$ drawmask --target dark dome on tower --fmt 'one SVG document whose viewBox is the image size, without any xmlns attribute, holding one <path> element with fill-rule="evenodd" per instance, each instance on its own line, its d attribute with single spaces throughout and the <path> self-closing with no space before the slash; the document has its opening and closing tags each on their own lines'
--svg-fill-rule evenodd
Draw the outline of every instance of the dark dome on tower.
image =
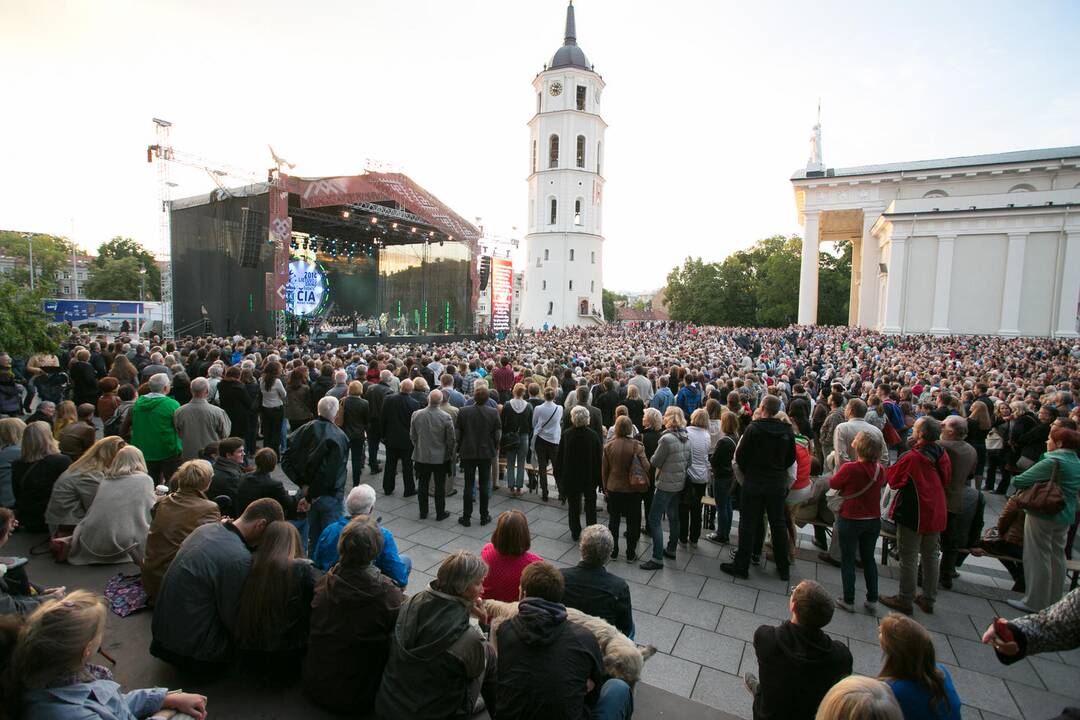
<svg viewBox="0 0 1080 720">
<path fill-rule="evenodd" d="M 593 71 L 593 66 L 588 60 L 583 50 L 577 45 L 574 8 L 571 2 L 567 10 L 566 25 L 564 41 L 564 45 L 557 50 L 548 65 L 548 69 L 553 69 L 567 67 L 576 67 L 589 71 Z"/>
</svg>

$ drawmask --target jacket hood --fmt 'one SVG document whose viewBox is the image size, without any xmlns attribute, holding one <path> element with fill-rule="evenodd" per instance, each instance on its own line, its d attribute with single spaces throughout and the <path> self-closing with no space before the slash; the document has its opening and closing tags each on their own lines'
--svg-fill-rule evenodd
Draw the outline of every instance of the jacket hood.
<svg viewBox="0 0 1080 720">
<path fill-rule="evenodd" d="M 333 568 L 325 575 L 326 589 L 328 596 L 336 605 L 354 606 L 364 600 L 370 600 L 378 596 L 381 590 L 380 573 L 373 564 L 363 568 L 352 568 L 344 569 L 339 565 Z"/>
<path fill-rule="evenodd" d="M 794 666 L 803 666 L 813 663 L 819 663 L 826 659 L 834 651 L 832 640 L 822 630 L 809 630 L 801 627 L 789 621 L 785 621 L 779 628 L 781 638 L 778 647 L 786 656 L 792 659 Z"/>
<path fill-rule="evenodd" d="M 689 437 L 686 429 L 682 428 L 674 429 L 670 428 L 664 430 L 661 435 L 667 435 L 676 437 L 682 444 L 688 442 Z"/>
<path fill-rule="evenodd" d="M 511 621 L 525 645 L 551 645 L 563 632 L 567 616 L 565 606 L 538 598 L 527 598 L 519 603 L 518 613 Z"/>
<path fill-rule="evenodd" d="M 758 430 L 764 433 L 778 437 L 781 437 L 793 432 L 791 426 L 784 422 L 773 419 L 761 419 L 753 421 L 753 424 Z"/>
<path fill-rule="evenodd" d="M 528 405 L 527 401 L 522 398 L 512 398 L 508 403 L 515 413 L 522 413 Z"/>
<path fill-rule="evenodd" d="M 453 645 L 469 627 L 469 612 L 461 599 L 429 588 L 411 598 L 402 606 L 395 630 L 396 639 L 403 652 L 414 659 L 424 661 L 434 659 Z"/>
<path fill-rule="evenodd" d="M 135 403 L 148 409 L 152 410 L 164 405 L 168 405 L 176 402 L 173 398 L 166 396 L 161 395 L 152 397 L 148 396 L 143 396 L 137 399 Z"/>
</svg>

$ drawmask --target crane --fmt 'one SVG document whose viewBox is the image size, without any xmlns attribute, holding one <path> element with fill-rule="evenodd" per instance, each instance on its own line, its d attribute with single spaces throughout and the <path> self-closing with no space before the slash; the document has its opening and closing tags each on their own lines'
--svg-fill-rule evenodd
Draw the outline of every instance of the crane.
<svg viewBox="0 0 1080 720">
<path fill-rule="evenodd" d="M 169 168 L 172 163 L 203 170 L 221 191 L 229 196 L 230 192 L 224 181 L 228 178 L 238 179 L 249 185 L 267 181 L 272 188 L 277 186 L 282 167 L 293 168 L 293 164 L 287 162 L 270 150 L 275 167 L 270 169 L 264 177 L 250 170 L 208 160 L 197 155 L 174 148 L 170 142 L 171 122 L 153 117 L 157 142 L 146 147 L 147 163 L 156 163 L 159 195 L 159 257 L 162 261 L 161 279 L 162 337 L 171 338 L 174 334 L 173 295 L 170 225 L 171 201 L 171 188 L 175 185 L 169 181 Z M 279 337 L 284 334 L 285 326 L 284 312 L 278 310 L 275 314 L 275 334 Z M 288 247 L 279 240 L 275 247 L 275 262 L 276 266 L 282 253 L 288 253 Z"/>
</svg>

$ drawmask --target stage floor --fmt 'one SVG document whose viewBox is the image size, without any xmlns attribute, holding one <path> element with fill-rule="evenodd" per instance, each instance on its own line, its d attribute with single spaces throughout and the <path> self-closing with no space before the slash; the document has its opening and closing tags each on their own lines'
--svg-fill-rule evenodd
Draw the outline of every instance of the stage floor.
<svg viewBox="0 0 1080 720">
<path fill-rule="evenodd" d="M 493 335 L 467 334 L 404 335 L 359 335 L 330 333 L 313 339 L 314 342 L 324 342 L 332 346 L 355 345 L 395 345 L 408 344 L 437 345 L 484 339 L 492 339 Z"/>
</svg>

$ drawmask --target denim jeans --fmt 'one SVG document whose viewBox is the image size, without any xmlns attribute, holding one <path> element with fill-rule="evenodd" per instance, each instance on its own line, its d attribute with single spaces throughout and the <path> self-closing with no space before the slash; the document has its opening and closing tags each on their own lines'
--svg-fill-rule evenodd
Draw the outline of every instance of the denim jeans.
<svg viewBox="0 0 1080 720">
<path fill-rule="evenodd" d="M 663 564 L 663 555 L 664 545 L 662 519 L 666 513 L 669 524 L 669 548 L 673 553 L 677 546 L 679 527 L 678 507 L 680 492 L 670 492 L 657 489 L 654 495 L 649 517 L 649 522 L 653 543 L 653 561 L 659 564 Z"/>
<path fill-rule="evenodd" d="M 730 493 L 731 479 L 724 480 L 714 479 L 713 486 L 713 495 L 716 505 L 716 534 L 722 538 L 730 538 L 733 516 L 733 511 Z"/>
<path fill-rule="evenodd" d="M 609 679 L 603 685 L 600 690 L 597 701 L 591 710 L 590 716 L 591 720 L 629 720 L 633 712 L 633 695 L 627 683 L 619 679 Z"/>
<path fill-rule="evenodd" d="M 526 456 L 528 451 L 529 439 L 529 435 L 522 433 L 518 435 L 518 442 L 517 447 L 507 450 L 506 455 L 507 460 L 506 473 L 506 481 L 509 488 L 519 489 L 523 487 L 524 483 Z"/>
<path fill-rule="evenodd" d="M 878 577 L 874 554 L 875 546 L 880 534 L 880 518 L 854 520 L 838 517 L 836 527 L 841 554 L 841 571 L 844 601 L 850 604 L 854 602 L 855 594 L 856 552 L 863 565 L 863 573 L 866 586 L 866 601 L 876 602 L 878 598 Z"/>
<path fill-rule="evenodd" d="M 308 539 L 309 535 L 308 530 L 308 520 L 306 517 L 302 519 L 288 520 L 294 527 L 296 527 L 300 535 L 302 547 L 307 548 L 308 546 Z"/>
<path fill-rule="evenodd" d="M 324 495 L 317 498 L 312 502 L 307 514 L 308 528 L 308 553 L 309 557 L 313 555 L 315 547 L 322 532 L 326 527 L 340 518 L 343 512 L 343 497 L 337 496 Z"/>
</svg>

